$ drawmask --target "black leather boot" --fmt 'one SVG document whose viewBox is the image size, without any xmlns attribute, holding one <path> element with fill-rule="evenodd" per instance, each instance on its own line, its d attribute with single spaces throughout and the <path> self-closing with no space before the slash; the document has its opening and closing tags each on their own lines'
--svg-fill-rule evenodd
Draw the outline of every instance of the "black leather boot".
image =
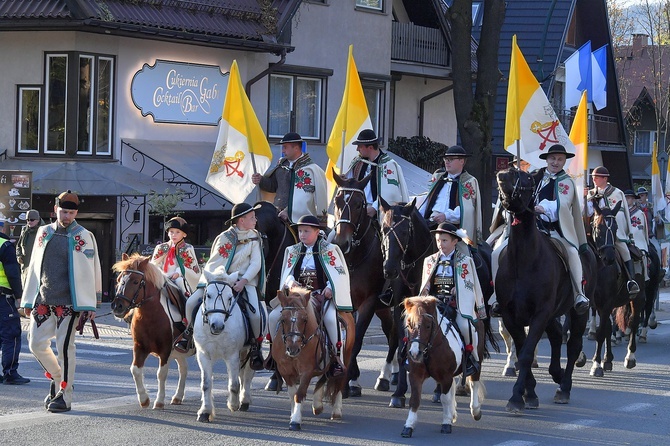
<svg viewBox="0 0 670 446">
<path fill-rule="evenodd" d="M 261 347 L 257 340 L 253 339 L 251 342 L 251 346 L 249 354 L 249 363 L 252 370 L 258 371 L 264 369 L 264 363 L 261 352 Z"/>
<path fill-rule="evenodd" d="M 187 353 L 192 346 L 192 342 L 193 330 L 192 326 L 189 324 L 182 334 L 178 337 L 174 344 L 174 349 L 181 353 Z"/>
<path fill-rule="evenodd" d="M 476 374 L 480 369 L 479 363 L 475 360 L 473 354 L 465 350 L 464 354 L 463 367 L 463 378 Z"/>
<path fill-rule="evenodd" d="M 629 279 L 627 283 L 627 288 L 631 299 L 633 299 L 640 291 L 639 285 L 637 283 L 634 279 L 635 275 L 633 262 L 634 261 L 630 260 L 625 262 L 625 266 L 627 270 Z"/>
</svg>

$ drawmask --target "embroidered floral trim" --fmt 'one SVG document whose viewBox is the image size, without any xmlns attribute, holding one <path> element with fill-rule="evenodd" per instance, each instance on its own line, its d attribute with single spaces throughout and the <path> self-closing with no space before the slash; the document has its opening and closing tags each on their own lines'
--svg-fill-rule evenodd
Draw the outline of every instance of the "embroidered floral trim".
<svg viewBox="0 0 670 446">
<path fill-rule="evenodd" d="M 469 200 L 470 198 L 475 199 L 476 197 L 476 192 L 473 185 L 470 183 L 464 183 L 463 186 L 466 190 L 466 191 L 463 195 L 463 199 Z"/>
<path fill-rule="evenodd" d="M 312 184 L 312 180 L 308 172 L 303 169 L 299 169 L 296 173 L 295 184 L 298 189 L 303 189 L 303 187 L 308 186 Z"/>
<path fill-rule="evenodd" d="M 631 225 L 635 228 L 637 228 L 637 226 L 641 226 L 642 224 L 642 222 L 640 218 L 635 216 L 632 216 L 631 219 Z"/>
<path fill-rule="evenodd" d="M 466 263 L 462 263 L 461 266 L 460 271 L 461 269 L 460 276 L 463 280 L 464 279 L 468 276 L 469 273 L 468 268 L 468 264 Z"/>
<path fill-rule="evenodd" d="M 233 246 L 230 242 L 224 244 L 224 245 L 219 247 L 218 251 L 221 256 L 225 258 L 228 258 L 232 250 Z"/>
<path fill-rule="evenodd" d="M 80 235 L 76 235 L 74 238 L 75 242 L 75 246 L 74 249 L 79 252 L 81 252 L 83 248 L 86 244 L 86 242 Z"/>
<path fill-rule="evenodd" d="M 569 192 L 570 187 L 569 184 L 563 183 L 562 182 L 558 184 L 558 192 L 563 195 L 567 195 Z"/>
</svg>

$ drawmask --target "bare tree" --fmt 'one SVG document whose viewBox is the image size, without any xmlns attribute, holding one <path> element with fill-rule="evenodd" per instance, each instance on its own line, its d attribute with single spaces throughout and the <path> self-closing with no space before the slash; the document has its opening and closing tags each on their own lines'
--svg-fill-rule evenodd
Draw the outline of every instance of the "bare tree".
<svg viewBox="0 0 670 446">
<path fill-rule="evenodd" d="M 477 66 L 476 75 L 473 79 L 472 60 L 472 0 L 454 0 L 447 13 L 447 18 L 451 31 L 453 58 L 452 62 L 453 68 L 454 97 L 457 125 L 462 145 L 474 155 L 467 165 L 468 171 L 479 180 L 482 197 L 483 221 L 488 222 L 491 218 L 492 210 L 489 201 L 492 196 L 493 172 L 491 161 L 492 148 L 491 144 L 495 102 L 498 85 L 502 75 L 498 67 L 498 58 L 500 35 L 505 15 L 505 0 L 488 0 L 482 3 L 484 8 L 481 36 L 476 54 Z"/>
</svg>

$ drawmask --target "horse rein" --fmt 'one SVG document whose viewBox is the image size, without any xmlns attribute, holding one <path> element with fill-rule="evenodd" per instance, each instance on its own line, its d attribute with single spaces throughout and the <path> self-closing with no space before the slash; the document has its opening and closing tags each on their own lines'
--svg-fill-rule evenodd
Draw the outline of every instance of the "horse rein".
<svg viewBox="0 0 670 446">
<path fill-rule="evenodd" d="M 423 258 L 428 251 L 431 247 L 430 243 L 424 252 L 413 261 L 407 264 L 404 259 L 407 254 L 407 248 L 403 246 L 403 245 L 395 230 L 399 225 L 403 223 L 403 220 L 407 220 L 409 225 L 409 229 L 408 231 L 410 235 L 409 237 L 411 240 L 414 230 L 412 221 L 410 216 L 401 215 L 401 220 L 396 222 L 391 226 L 388 227 L 388 233 L 392 233 L 397 243 L 403 254 L 403 256 L 400 260 L 400 266 L 402 271 L 404 271 L 415 266 L 417 261 Z M 384 234 L 384 239 L 388 240 L 388 234 Z M 387 250 L 385 248 L 385 255 Z"/>
<path fill-rule="evenodd" d="M 290 315 L 291 329 L 296 326 L 296 331 L 289 331 L 287 334 L 285 331 L 285 319 L 283 318 L 280 319 L 282 330 L 282 341 L 286 344 L 287 338 L 292 337 L 299 337 L 301 341 L 301 349 L 305 347 L 309 343 L 311 339 L 315 337 L 318 331 L 318 329 L 308 337 L 306 337 L 305 333 L 307 326 L 307 320 L 305 322 L 302 332 L 297 331 L 298 329 L 296 325 L 297 324 L 297 318 L 293 313 Z M 282 307 L 281 312 L 282 313 L 286 310 L 293 312 L 300 310 L 308 311 L 305 307 L 289 306 L 285 306 L 287 307 Z"/>
<path fill-rule="evenodd" d="M 122 272 L 123 275 L 138 274 L 142 277 L 141 281 L 131 300 L 124 295 L 116 292 L 116 298 L 128 302 L 129 306 L 126 312 L 134 308 L 139 308 L 143 305 L 147 298 L 146 295 L 146 285 L 145 276 L 144 272 L 137 270 L 132 269 L 128 269 Z M 139 297 L 140 289 L 143 293 L 143 297 L 141 301 L 137 301 L 138 295 Z"/>
<path fill-rule="evenodd" d="M 602 215 L 603 220 L 604 218 L 603 224 L 605 225 L 604 242 L 601 246 L 597 246 L 597 250 L 600 255 L 604 249 L 611 248 L 615 246 L 615 237 L 613 229 L 612 230 L 613 226 L 616 221 L 616 215 Z M 600 225 L 597 225 L 594 229 L 593 237 L 595 242 L 599 237 L 600 232 L 598 229 Z"/>
<path fill-rule="evenodd" d="M 428 358 L 428 351 L 432 348 L 435 338 L 437 334 L 435 328 L 435 319 L 432 315 L 428 314 L 421 315 L 427 317 L 432 320 L 431 328 L 428 342 L 424 342 L 420 340 L 421 330 L 421 323 L 417 324 L 416 329 L 416 336 L 412 339 L 411 339 L 407 345 L 408 349 L 413 343 L 417 343 L 422 348 L 421 353 L 424 359 L 424 362 L 426 362 Z"/>
<path fill-rule="evenodd" d="M 220 300 L 224 309 L 214 308 L 207 310 L 206 307 L 206 299 L 203 299 L 202 307 L 203 324 L 209 324 L 208 317 L 211 314 L 224 314 L 224 325 L 231 315 L 233 309 L 239 298 L 241 291 L 235 294 L 232 299 L 228 309 L 226 310 L 223 295 L 223 291 L 228 287 L 232 289 L 226 282 L 220 281 L 213 281 L 208 283 L 208 286 L 214 284 L 217 291 L 217 295 L 214 300 L 215 305 L 218 300 Z M 220 289 L 219 285 L 224 285 Z"/>
<path fill-rule="evenodd" d="M 349 217 L 352 214 L 351 209 L 350 201 L 352 197 L 355 193 L 359 193 L 363 195 L 364 199 L 366 198 L 363 190 L 355 188 L 340 187 L 338 190 L 338 196 L 342 191 L 344 194 L 344 205 L 341 211 L 342 215 L 347 208 L 349 211 Z M 357 246 L 360 244 L 360 241 L 363 237 L 356 239 L 356 237 L 360 229 L 361 221 L 363 215 L 361 212 L 357 223 L 353 223 L 350 219 L 339 219 L 336 221 L 334 229 L 341 223 L 346 223 L 351 225 L 354 227 L 354 231 L 353 235 L 354 241 L 351 243 Z M 364 235 L 369 230 L 370 224 L 369 222 Z M 345 194 L 349 191 L 349 195 Z"/>
</svg>

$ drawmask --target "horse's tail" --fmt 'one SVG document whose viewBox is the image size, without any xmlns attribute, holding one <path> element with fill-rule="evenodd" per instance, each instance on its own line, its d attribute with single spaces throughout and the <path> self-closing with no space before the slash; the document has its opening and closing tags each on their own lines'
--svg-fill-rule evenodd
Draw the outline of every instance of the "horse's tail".
<svg viewBox="0 0 670 446">
<path fill-rule="evenodd" d="M 315 390 L 321 386 L 326 385 L 326 388 L 324 394 L 324 398 L 332 404 L 334 404 L 336 395 L 342 391 L 347 381 L 347 371 L 345 367 L 344 373 L 340 376 L 336 378 L 327 378 L 326 375 L 322 375 L 322 376 L 315 386 Z"/>
<path fill-rule="evenodd" d="M 500 348 L 498 344 L 497 338 L 494 332 L 493 332 L 491 324 L 492 318 L 488 317 L 482 321 L 484 322 L 485 336 L 489 344 L 493 349 L 496 353 L 500 353 Z M 483 358 L 490 358 L 490 351 L 488 350 L 487 343 L 485 343 L 484 348 L 484 353 Z"/>
<path fill-rule="evenodd" d="M 616 325 L 618 326 L 621 331 L 625 331 L 626 328 L 628 328 L 632 313 L 630 304 L 626 304 L 616 309 L 615 318 Z"/>
</svg>

